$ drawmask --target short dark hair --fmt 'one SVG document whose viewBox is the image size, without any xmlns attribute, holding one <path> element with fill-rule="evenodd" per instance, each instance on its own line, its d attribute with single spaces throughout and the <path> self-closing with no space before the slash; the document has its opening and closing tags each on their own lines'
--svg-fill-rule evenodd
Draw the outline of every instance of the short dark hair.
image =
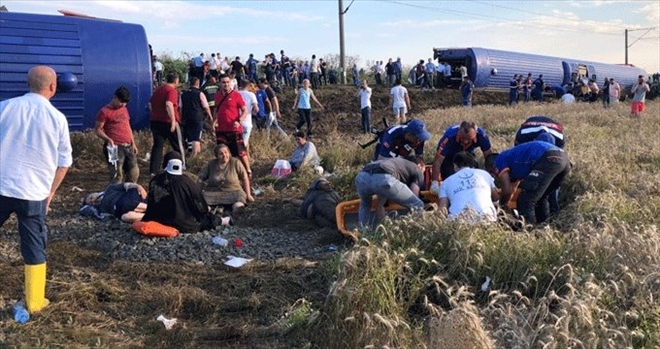
<svg viewBox="0 0 660 349">
<path fill-rule="evenodd" d="M 401 85 L 402 81 L 401 83 L 401 78 L 396 78 L 395 83 L 395 85 Z"/>
<path fill-rule="evenodd" d="M 199 83 L 200 79 L 197 77 L 193 77 L 195 76 L 191 77 L 190 77 L 189 81 L 189 85 L 192 86 L 198 83 Z"/>
<path fill-rule="evenodd" d="M 485 157 L 484 165 L 487 170 L 491 168 L 495 167 L 495 162 L 497 158 L 499 155 L 499 153 L 491 153 Z"/>
<path fill-rule="evenodd" d="M 294 138 L 301 138 L 306 139 L 306 133 L 303 131 L 299 131 L 297 132 L 296 132 L 294 136 L 296 137 Z"/>
<path fill-rule="evenodd" d="M 177 73 L 173 72 L 168 74 L 167 74 L 166 78 L 166 82 L 169 83 L 173 83 L 179 79 L 179 75 Z"/>
<path fill-rule="evenodd" d="M 221 74 L 218 78 L 218 80 L 220 80 L 224 78 L 230 78 L 228 74 Z"/>
<path fill-rule="evenodd" d="M 263 77 L 258 79 L 259 83 L 266 84 L 268 84 L 268 80 L 265 78 Z"/>
<path fill-rule="evenodd" d="M 453 158 L 453 164 L 460 168 L 467 167 L 473 168 L 477 168 L 478 166 L 477 162 L 473 154 L 470 153 L 465 151 L 461 151 L 461 152 L 456 153 Z"/>
<path fill-rule="evenodd" d="M 120 102 L 125 103 L 129 103 L 131 98 L 131 96 L 130 92 L 126 87 L 122 86 L 121 85 L 114 93 L 114 95 Z"/>
</svg>

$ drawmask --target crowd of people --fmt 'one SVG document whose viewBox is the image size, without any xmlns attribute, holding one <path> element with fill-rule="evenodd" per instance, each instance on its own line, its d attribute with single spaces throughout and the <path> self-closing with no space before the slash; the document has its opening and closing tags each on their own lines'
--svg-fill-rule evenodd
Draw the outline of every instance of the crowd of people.
<svg viewBox="0 0 660 349">
<path fill-rule="evenodd" d="M 271 85 L 274 76 L 281 76 L 286 85 L 300 83 L 292 108 L 300 117 L 294 135 L 296 147 L 289 160 L 294 170 L 308 168 L 321 176 L 323 169 L 315 145 L 308 137 L 313 134 L 311 112 L 313 101 L 320 110 L 324 108 L 314 94 L 314 87 L 325 83 L 327 67 L 313 55 L 308 72 L 302 74 L 282 52 L 278 61 L 273 53 L 265 56 L 265 78 L 254 71 L 258 64 L 251 54 L 244 66 L 238 57 L 232 62 L 220 61 L 207 66 L 202 54 L 193 60 L 188 88 L 180 94 L 180 77 L 175 73 L 166 74 L 164 82 L 154 92 L 149 103 L 151 132 L 153 137 L 149 166 L 150 184 L 146 189 L 138 184 L 137 149 L 126 104 L 132 99 L 129 90 L 120 86 L 96 117 L 95 133 L 102 140 L 110 168 L 111 184 L 101 192 L 86 194 L 81 203 L 87 213 L 111 215 L 126 222 L 155 221 L 185 234 L 233 224 L 232 214 L 254 201 L 251 184 L 253 180 L 248 140 L 254 126 L 269 133 L 274 126 L 282 139 L 290 138 L 277 122 L 282 118 L 279 99 Z M 497 154 L 492 148 L 485 129 L 469 119 L 446 129 L 437 146 L 430 170 L 423 158 L 425 144 L 433 137 L 422 119 L 406 119 L 411 107 L 408 92 L 401 84 L 401 65 L 399 60 L 385 64 L 377 63 L 376 83 L 382 83 L 383 76 L 391 87 L 389 103 L 395 124 L 379 134 L 373 160 L 364 166 L 355 179 L 355 187 L 360 198 L 359 223 L 364 228 L 378 224 L 385 216 L 385 202 L 394 202 L 414 212 L 424 207 L 419 191 L 430 190 L 438 195 L 440 212 L 449 219 L 491 222 L 497 220 L 498 211 L 495 202 L 505 209 L 518 189 L 519 193 L 513 200 L 522 219 L 529 224 L 543 223 L 551 213 L 559 210 L 557 202 L 558 189 L 571 170 L 570 160 L 563 148 L 566 142 L 562 125 L 546 116 L 532 116 L 521 124 L 512 147 Z M 36 313 L 48 305 L 45 295 L 46 255 L 46 216 L 53 198 L 73 161 L 67 118 L 49 102 L 58 89 L 55 70 L 45 66 L 37 66 L 28 71 L 27 82 L 31 91 L 25 95 L 0 102 L 0 161 L 13 166 L 0 166 L 0 226 L 14 213 L 18 215 L 21 252 L 25 263 L 25 298 L 29 313 Z M 334 226 L 337 205 L 341 199 L 326 179 L 320 178 L 312 182 L 303 200 L 288 200 L 301 206 L 301 217 L 313 219 L 323 226 Z M 216 142 L 212 158 L 195 177 L 186 171 L 186 157 L 197 157 L 201 151 L 201 135 L 207 127 L 213 130 Z M 360 101 L 363 132 L 370 132 L 371 89 L 366 80 L 361 80 L 356 95 Z M 433 67 L 420 61 L 414 72 L 422 87 L 433 88 L 435 77 L 446 78 L 445 68 Z M 634 86 L 633 115 L 644 112 L 644 98 L 649 86 L 640 75 L 638 85 Z M 523 88 L 526 100 L 543 89 L 542 75 L 529 85 L 530 73 Z M 478 169 L 474 153 L 481 148 L 486 170 Z M 471 94 L 470 80 L 464 67 L 458 67 L 464 73 L 462 87 Z M 516 76 L 512 82 L 511 101 L 515 100 L 513 81 L 516 91 L 523 76 Z M 617 89 L 615 80 L 606 80 L 608 95 Z M 495 188 L 494 177 L 502 183 L 502 190 Z M 166 141 L 172 150 L 163 155 Z M 462 103 L 469 107 L 469 98 Z M 223 73 L 230 68 L 233 74 Z"/>
</svg>

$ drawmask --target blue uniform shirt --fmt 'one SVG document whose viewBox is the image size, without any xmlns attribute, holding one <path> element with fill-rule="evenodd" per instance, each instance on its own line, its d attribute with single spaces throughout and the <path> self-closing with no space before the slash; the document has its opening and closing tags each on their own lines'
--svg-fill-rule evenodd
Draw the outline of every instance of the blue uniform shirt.
<svg viewBox="0 0 660 349">
<path fill-rule="evenodd" d="M 413 151 L 417 155 L 423 155 L 424 147 L 424 142 L 420 142 L 417 144 L 412 144 L 405 139 L 405 134 L 407 129 L 407 125 L 396 125 L 398 126 L 393 126 L 388 129 L 380 136 L 379 143 L 377 146 L 376 157 L 381 156 L 388 158 L 393 158 L 395 157 L 412 155 Z"/>
<path fill-rule="evenodd" d="M 562 151 L 561 149 L 549 143 L 541 141 L 533 141 L 520 144 L 499 154 L 495 161 L 495 168 L 498 175 L 505 171 L 509 171 L 510 181 L 513 182 L 524 179 L 531 171 L 534 165 L 543 155 L 546 151 L 551 150 Z"/>
<path fill-rule="evenodd" d="M 446 130 L 439 142 L 435 153 L 451 160 L 453 156 L 461 151 L 466 151 L 472 153 L 479 147 L 484 152 L 491 149 L 491 143 L 484 129 L 477 127 L 477 141 L 471 145 L 466 149 L 464 149 L 458 140 L 457 136 L 461 125 L 454 125 Z"/>
</svg>

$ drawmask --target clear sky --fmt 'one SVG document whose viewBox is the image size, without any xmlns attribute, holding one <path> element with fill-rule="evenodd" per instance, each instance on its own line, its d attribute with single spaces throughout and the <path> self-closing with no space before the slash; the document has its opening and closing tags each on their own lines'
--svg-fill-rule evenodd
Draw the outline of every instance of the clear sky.
<svg viewBox="0 0 660 349">
<path fill-rule="evenodd" d="M 624 30 L 629 28 L 629 62 L 652 73 L 660 71 L 660 1 L 584 1 L 580 0 L 552 1 L 422 1 L 388 0 L 344 0 L 344 8 L 351 4 L 344 17 L 347 55 L 359 55 L 361 67 L 369 61 L 400 57 L 407 66 L 432 56 L 432 47 L 482 47 L 611 63 L 624 63 Z M 61 9 L 143 25 L 156 54 L 166 52 L 179 57 L 182 51 L 193 54 L 219 52 L 223 55 L 245 57 L 250 53 L 261 59 L 265 53 L 284 51 L 291 57 L 308 58 L 313 54 L 320 56 L 339 53 L 338 0 L 286 1 L 34 1 L 1 0 L 9 11 L 59 15 L 56 10 Z"/>
</svg>

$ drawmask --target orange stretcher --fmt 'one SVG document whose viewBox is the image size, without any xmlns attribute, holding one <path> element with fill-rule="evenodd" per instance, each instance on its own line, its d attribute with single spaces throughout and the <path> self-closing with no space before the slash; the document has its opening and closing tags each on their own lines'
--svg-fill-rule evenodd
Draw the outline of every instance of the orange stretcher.
<svg viewBox="0 0 660 349">
<path fill-rule="evenodd" d="M 357 218 L 361 199 L 356 199 L 339 203 L 336 208 L 336 216 L 338 231 L 345 237 L 358 239 L 360 235 L 356 228 L 359 223 Z M 423 191 L 419 194 L 424 204 L 433 203 L 437 204 L 439 200 L 437 195 L 430 191 Z M 405 210 L 405 207 L 393 202 L 387 202 L 385 205 L 386 212 Z M 376 200 L 372 200 L 371 212 L 375 212 Z"/>
<path fill-rule="evenodd" d="M 360 205 L 360 199 L 356 199 L 339 203 L 336 208 L 336 221 L 339 232 L 345 237 L 355 239 L 361 238 L 357 228 L 359 223 L 357 218 Z M 434 193 L 430 191 L 422 191 L 420 194 L 421 199 L 425 204 L 430 203 L 438 204 L 439 200 L 438 196 Z M 514 192 L 506 206 L 511 209 L 516 209 L 516 204 L 519 193 L 518 182 L 514 184 Z M 405 210 L 405 208 L 396 203 L 387 202 L 385 206 L 386 212 L 397 211 Z M 372 204 L 371 211 L 374 212 L 376 201 L 372 199 Z"/>
</svg>

